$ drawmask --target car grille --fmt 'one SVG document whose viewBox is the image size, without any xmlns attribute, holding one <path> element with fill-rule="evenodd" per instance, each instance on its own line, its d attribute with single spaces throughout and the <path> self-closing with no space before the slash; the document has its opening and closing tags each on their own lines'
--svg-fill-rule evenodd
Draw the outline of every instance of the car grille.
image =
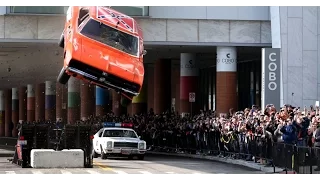
<svg viewBox="0 0 320 180">
<path fill-rule="evenodd" d="M 138 148 L 138 143 L 126 142 L 114 142 L 114 147 L 117 148 L 121 147 L 134 148 Z"/>
</svg>

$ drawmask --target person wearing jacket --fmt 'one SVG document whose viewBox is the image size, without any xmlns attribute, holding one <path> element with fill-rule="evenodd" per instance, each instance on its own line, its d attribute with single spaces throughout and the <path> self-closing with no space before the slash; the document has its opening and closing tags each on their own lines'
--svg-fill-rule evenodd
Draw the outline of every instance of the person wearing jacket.
<svg viewBox="0 0 320 180">
<path fill-rule="evenodd" d="M 314 143 L 314 147 L 319 148 L 320 148 L 320 127 L 318 123 L 318 126 L 314 134 L 314 138 L 315 142 Z M 313 170 L 317 171 L 320 171 L 320 152 L 318 149 L 317 154 L 317 168 Z"/>
<path fill-rule="evenodd" d="M 285 142 L 283 143 L 290 144 L 294 144 L 296 141 L 296 129 L 292 123 L 291 119 L 288 119 L 286 125 L 285 125 L 279 130 L 283 133 L 282 136 L 282 140 Z"/>
</svg>

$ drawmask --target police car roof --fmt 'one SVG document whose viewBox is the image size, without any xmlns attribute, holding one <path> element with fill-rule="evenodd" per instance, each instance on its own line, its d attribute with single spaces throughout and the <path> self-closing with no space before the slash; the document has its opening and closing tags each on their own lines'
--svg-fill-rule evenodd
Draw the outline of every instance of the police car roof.
<svg viewBox="0 0 320 180">
<path fill-rule="evenodd" d="M 128 130 L 135 131 L 133 129 L 129 128 L 115 127 L 105 127 L 102 129 L 107 130 Z"/>
</svg>

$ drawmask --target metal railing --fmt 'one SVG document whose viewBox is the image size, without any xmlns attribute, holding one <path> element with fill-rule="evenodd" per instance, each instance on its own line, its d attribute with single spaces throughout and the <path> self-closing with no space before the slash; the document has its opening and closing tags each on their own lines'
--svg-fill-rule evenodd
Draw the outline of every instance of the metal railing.
<svg viewBox="0 0 320 180">
<path fill-rule="evenodd" d="M 320 169 L 316 168 L 320 165 L 320 148 L 312 147 L 302 147 L 291 144 L 279 143 L 273 142 L 273 140 L 260 135 L 249 135 L 240 133 L 236 134 L 234 133 L 222 134 L 218 131 L 202 132 L 193 131 L 176 133 L 169 131 L 153 134 L 152 136 L 144 134 L 142 138 L 147 141 L 147 145 L 151 145 L 150 149 L 156 151 L 174 153 L 196 154 L 200 154 L 208 156 L 213 156 L 228 157 L 236 159 L 242 159 L 248 161 L 253 161 L 270 167 L 274 167 L 274 172 L 275 173 L 275 167 L 282 168 L 284 173 L 292 172 L 299 174 L 320 174 Z"/>
</svg>

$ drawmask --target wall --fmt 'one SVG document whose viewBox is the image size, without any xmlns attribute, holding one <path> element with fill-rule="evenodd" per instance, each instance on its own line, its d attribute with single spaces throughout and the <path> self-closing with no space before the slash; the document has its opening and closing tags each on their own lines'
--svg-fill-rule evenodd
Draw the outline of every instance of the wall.
<svg viewBox="0 0 320 180">
<path fill-rule="evenodd" d="M 208 45 L 212 46 L 221 45 L 230 45 L 230 43 L 239 46 L 261 46 L 261 44 L 271 43 L 271 38 L 270 21 L 249 21 L 227 20 L 204 20 L 194 19 L 190 20 L 182 19 L 164 19 L 138 18 L 137 20 L 142 27 L 146 44 L 165 44 L 180 45 L 188 43 L 192 45 Z M 60 36 L 63 29 L 65 18 L 64 16 L 59 16 L 15 15 L 7 15 L 5 16 L 0 16 L 0 40 L 7 41 L 13 40 L 18 42 L 22 40 L 26 41 L 43 40 L 41 41 L 55 42 Z"/>
<path fill-rule="evenodd" d="M 223 20 L 260 20 L 264 21 L 266 20 L 270 20 L 269 6 L 245 6 L 241 7 L 231 6 L 198 6 L 194 7 L 182 6 L 158 6 L 160 7 L 153 6 L 149 6 L 149 16 L 153 18 L 179 19 L 200 19 Z"/>
<path fill-rule="evenodd" d="M 281 56 L 283 72 L 283 95 L 284 103 L 288 103 L 300 107 L 314 105 L 316 101 L 320 99 L 320 70 L 319 72 L 320 64 L 319 62 L 320 58 L 320 46 L 318 45 L 320 42 L 320 7 L 279 7 L 281 43 Z"/>
</svg>

